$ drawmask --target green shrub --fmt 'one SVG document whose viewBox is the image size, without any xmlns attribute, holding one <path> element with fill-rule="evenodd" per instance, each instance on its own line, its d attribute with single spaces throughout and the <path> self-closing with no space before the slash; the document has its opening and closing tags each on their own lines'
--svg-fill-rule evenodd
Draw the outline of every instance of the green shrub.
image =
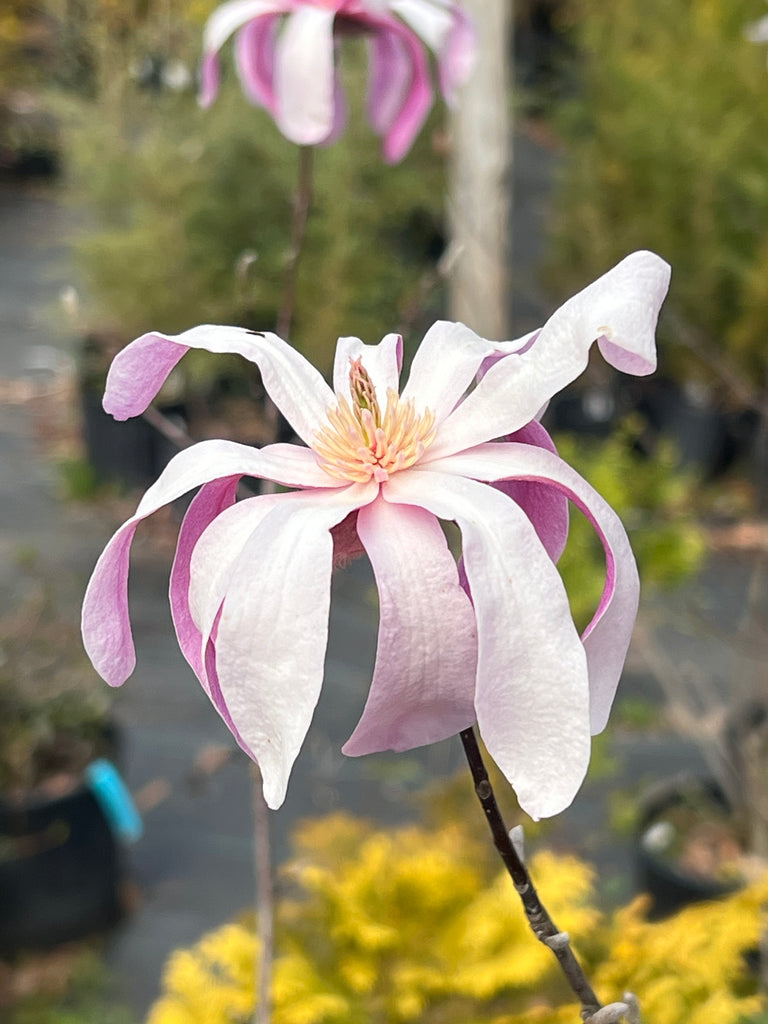
<svg viewBox="0 0 768 1024">
<path fill-rule="evenodd" d="M 644 588 L 675 587 L 691 576 L 702 565 L 706 552 L 706 540 L 697 511 L 699 487 L 695 474 L 680 469 L 676 452 L 671 444 L 660 444 L 651 459 L 636 451 L 638 424 L 630 419 L 607 439 L 600 441 L 567 435 L 556 437 L 560 456 L 578 470 L 618 513 L 628 531 Z M 585 626 L 599 603 L 605 574 L 605 561 L 602 547 L 591 524 L 578 511 L 571 516 L 568 544 L 559 563 L 577 625 Z"/>
<path fill-rule="evenodd" d="M 765 387 L 768 288 L 765 261 L 768 256 L 768 150 L 763 143 L 768 131 L 768 78 L 765 49 L 745 39 L 746 26 L 766 13 L 763 0 L 623 0 L 618 5 L 589 0 L 571 7 L 575 34 L 581 54 L 581 88 L 565 109 L 559 126 L 566 144 L 552 228 L 553 251 L 549 276 L 567 294 L 635 248 L 649 248 L 661 253 L 673 266 L 665 339 L 713 347 L 729 366 L 755 385 Z M 679 373 L 692 373 L 690 359 L 667 360 Z"/>
</svg>

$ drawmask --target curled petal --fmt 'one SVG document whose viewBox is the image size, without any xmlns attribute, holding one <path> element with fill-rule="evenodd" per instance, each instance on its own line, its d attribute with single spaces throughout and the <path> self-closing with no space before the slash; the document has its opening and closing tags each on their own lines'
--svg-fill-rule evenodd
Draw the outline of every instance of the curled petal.
<svg viewBox="0 0 768 1024">
<path fill-rule="evenodd" d="M 440 472 L 414 470 L 393 476 L 382 489 L 385 500 L 421 506 L 441 518 L 457 521 L 462 534 L 464 564 L 475 608 L 478 636 L 478 655 L 475 705 L 480 733 L 491 755 L 514 788 L 522 807 L 535 818 L 554 815 L 569 805 L 584 778 L 589 760 L 589 692 L 586 655 L 573 623 L 563 583 L 527 517 L 509 498 L 486 484 Z"/>
<path fill-rule="evenodd" d="M 243 89 L 247 97 L 254 103 L 265 108 L 274 116 L 277 108 L 277 103 L 274 86 L 274 70 L 277 29 L 280 18 L 280 14 L 272 14 L 253 19 L 243 26 L 237 36 L 235 45 L 236 63 Z"/>
<path fill-rule="evenodd" d="M 338 339 L 333 370 L 334 389 L 337 394 L 349 399 L 349 382 L 350 360 L 360 358 L 375 388 L 381 404 L 384 405 L 388 390 L 398 391 L 400 370 L 402 363 L 403 345 L 402 336 L 394 333 L 386 335 L 378 345 L 366 345 L 356 337 L 342 337 Z"/>
<path fill-rule="evenodd" d="M 222 698 L 239 733 L 256 758 L 262 774 L 265 801 L 274 809 L 283 803 L 290 773 L 310 723 L 322 683 L 327 638 L 333 546 L 330 530 L 356 508 L 373 499 L 376 487 L 355 486 L 317 496 L 308 492 L 293 495 L 273 508 L 253 531 L 236 562 L 227 589 L 215 643 L 218 681 Z"/>
<path fill-rule="evenodd" d="M 235 476 L 217 480 L 203 486 L 190 504 L 180 530 L 170 580 L 170 606 L 174 625 L 181 652 L 210 696 L 204 670 L 201 633 L 192 617 L 189 604 L 189 596 L 191 577 L 191 557 L 196 544 L 206 529 L 223 511 L 235 502 L 239 478 Z"/>
<path fill-rule="evenodd" d="M 218 52 L 231 35 L 252 20 L 270 14 L 284 12 L 292 6 L 292 0 L 229 0 L 216 8 L 209 18 L 203 30 L 203 49 L 206 54 Z"/>
<path fill-rule="evenodd" d="M 495 482 L 494 486 L 510 497 L 522 508 L 532 523 L 542 543 L 555 564 L 563 553 L 568 537 L 569 520 L 568 499 L 559 489 L 535 480 L 508 479 Z M 505 441 L 536 446 L 557 454 L 555 445 L 544 427 L 535 420 L 510 436 Z"/>
<path fill-rule="evenodd" d="M 639 601 L 639 580 L 636 565 L 625 530 L 617 514 L 592 487 L 558 456 L 539 447 L 502 443 L 485 445 L 440 461 L 437 465 L 441 471 L 470 476 L 480 480 L 497 481 L 504 479 L 535 481 L 559 490 L 579 507 L 592 523 L 603 545 L 606 556 L 606 581 L 600 604 L 582 638 L 587 657 L 589 671 L 591 731 L 595 735 L 605 727 L 628 649 Z"/>
<path fill-rule="evenodd" d="M 216 663 L 216 644 L 223 603 L 236 565 L 248 540 L 269 512 L 277 505 L 294 497 L 293 492 L 285 494 L 266 494 L 243 500 L 223 510 L 217 518 L 213 519 L 202 533 L 192 552 L 189 567 L 190 584 L 186 598 L 186 610 L 190 626 L 190 644 L 197 640 L 197 650 L 194 657 L 196 665 L 200 665 L 199 680 L 215 707 L 243 750 L 254 760 L 255 755 L 243 738 L 233 719 L 221 690 Z"/>
<path fill-rule="evenodd" d="M 209 53 L 203 56 L 200 68 L 200 82 L 199 105 L 205 109 L 209 108 L 213 103 L 218 93 L 221 81 L 221 67 L 219 58 L 217 53 Z"/>
<path fill-rule="evenodd" d="M 201 537 L 218 516 L 224 516 L 234 504 L 240 477 L 229 477 L 203 486 L 191 503 L 182 525 L 171 575 L 170 592 L 172 617 L 182 653 L 192 668 L 210 700 L 244 751 L 253 759 L 253 753 L 239 734 L 221 694 L 215 664 L 215 641 L 219 612 L 213 615 L 210 628 L 203 634 L 192 616 L 190 582 L 193 577 L 192 556 Z"/>
<path fill-rule="evenodd" d="M 290 14 L 278 40 L 275 57 L 275 87 L 277 100 L 276 121 L 283 134 L 293 142 L 303 145 L 315 145 L 325 140 L 331 133 L 334 123 L 334 57 L 333 24 L 336 13 L 332 8 L 299 5 Z"/>
<path fill-rule="evenodd" d="M 421 0 L 390 0 L 389 5 L 390 10 L 405 21 L 435 53 L 439 53 L 443 48 L 451 30 L 453 22 L 453 15 L 452 6 L 442 2 L 432 3 Z"/>
<path fill-rule="evenodd" d="M 106 411 L 120 421 L 139 415 L 149 406 L 173 368 L 190 348 L 203 349 L 216 353 L 237 353 L 258 366 L 265 389 L 299 436 L 309 443 L 317 430 L 325 423 L 327 407 L 335 400 L 333 394 L 321 375 L 307 360 L 275 334 L 254 332 L 241 328 L 205 325 L 193 328 L 178 335 L 165 335 L 158 332 L 147 333 L 129 344 L 113 360 L 108 376 L 103 404 Z"/>
<path fill-rule="evenodd" d="M 383 136 L 390 130 L 404 104 L 411 77 L 411 63 L 408 51 L 398 36 L 388 32 L 380 32 L 367 37 L 370 68 L 367 99 L 367 108 L 368 118 L 375 132 Z"/>
<path fill-rule="evenodd" d="M 179 453 L 143 497 L 134 516 L 119 528 L 99 558 L 86 591 L 82 613 L 82 626 L 84 645 L 96 669 L 110 685 L 121 685 L 135 668 L 135 653 L 130 626 L 127 589 L 130 548 L 136 528 L 141 520 L 201 484 L 228 477 L 246 475 L 263 477 L 288 486 L 327 486 L 330 478 L 320 470 L 312 452 L 289 445 L 274 445 L 260 451 L 234 442 L 210 440 L 193 446 Z"/>
<path fill-rule="evenodd" d="M 410 73 L 408 85 L 404 92 L 404 97 L 396 113 L 385 130 L 383 150 L 385 160 L 390 163 L 397 163 L 408 153 L 432 106 L 433 94 L 428 64 L 423 49 L 411 32 L 392 19 L 388 24 L 390 32 L 399 38 L 402 49 L 410 63 Z"/>
<path fill-rule="evenodd" d="M 409 377 L 402 394 L 403 400 L 413 399 L 418 409 L 430 408 L 438 425 L 452 412 L 473 380 L 483 362 L 495 349 L 494 343 L 484 340 L 460 322 L 437 321 L 427 332 L 413 359 Z"/>
<path fill-rule="evenodd" d="M 329 133 L 320 141 L 319 145 L 325 147 L 333 145 L 343 134 L 347 127 L 348 115 L 348 109 L 340 75 L 337 67 L 334 73 L 333 104 L 333 119 Z"/>
<path fill-rule="evenodd" d="M 389 749 L 400 751 L 443 740 L 474 723 L 474 689 L 477 642 L 474 613 L 469 599 L 459 584 L 457 568 L 437 519 L 422 509 L 405 505 L 395 506 L 379 499 L 359 511 L 356 527 L 373 566 L 379 595 L 380 617 L 377 654 L 372 684 L 361 720 L 342 751 L 353 756 Z"/>
<path fill-rule="evenodd" d="M 280 503 L 295 499 L 294 492 L 279 494 L 266 494 L 244 499 L 223 510 L 202 532 L 191 554 L 189 570 L 188 608 L 190 617 L 198 632 L 201 652 L 205 651 L 220 612 L 233 571 L 248 540 L 269 512 Z"/>
<path fill-rule="evenodd" d="M 528 348 L 500 360 L 488 370 L 475 389 L 442 425 L 439 437 L 429 452 L 429 459 L 433 460 L 513 432 L 532 420 L 551 397 L 572 381 L 585 369 L 592 343 L 596 340 L 603 355 L 614 367 L 633 374 L 648 374 L 655 366 L 655 347 L 654 334 L 660 308 L 668 287 L 670 271 L 668 264 L 651 252 L 636 252 L 568 301 L 553 314 Z"/>
<path fill-rule="evenodd" d="M 475 37 L 471 21 L 464 11 L 456 4 L 438 3 L 425 3 L 421 0 L 391 0 L 390 9 L 408 23 L 438 57 L 441 90 L 447 102 L 453 103 L 455 99 L 455 90 L 465 82 L 471 72 L 475 57 Z"/>
</svg>

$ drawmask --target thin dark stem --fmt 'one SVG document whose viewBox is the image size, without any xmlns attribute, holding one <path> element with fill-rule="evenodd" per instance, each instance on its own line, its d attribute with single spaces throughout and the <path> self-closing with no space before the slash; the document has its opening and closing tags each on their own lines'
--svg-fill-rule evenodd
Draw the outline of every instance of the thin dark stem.
<svg viewBox="0 0 768 1024">
<path fill-rule="evenodd" d="M 284 274 L 281 303 L 277 321 L 277 334 L 284 340 L 289 341 L 295 302 L 298 269 L 306 233 L 306 228 L 313 190 L 313 147 L 303 145 L 299 149 L 297 186 L 293 199 L 293 216 L 291 228 L 290 248 Z"/>
<path fill-rule="evenodd" d="M 514 845 L 500 813 L 473 729 L 469 728 L 459 733 L 474 781 L 475 790 L 484 812 L 496 847 L 521 899 L 529 923 L 536 937 L 553 951 L 572 990 L 582 1005 L 581 1015 L 585 1021 L 602 1008 L 571 948 L 567 934 L 559 931 L 540 900 L 523 860 Z"/>
</svg>

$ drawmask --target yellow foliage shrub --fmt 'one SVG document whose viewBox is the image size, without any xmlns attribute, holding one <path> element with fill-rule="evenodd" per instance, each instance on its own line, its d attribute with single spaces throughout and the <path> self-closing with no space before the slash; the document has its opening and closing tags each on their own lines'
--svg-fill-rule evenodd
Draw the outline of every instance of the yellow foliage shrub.
<svg viewBox="0 0 768 1024">
<path fill-rule="evenodd" d="M 503 872 L 491 876 L 474 836 L 461 824 L 433 829 L 411 827 L 384 832 L 341 814 L 302 825 L 295 837 L 296 856 L 284 871 L 285 895 L 278 901 L 273 986 L 274 1024 L 575 1024 L 581 1019 L 551 952 L 533 938 L 510 880 Z M 648 923 L 642 899 L 608 917 L 594 908 L 593 870 L 576 859 L 543 852 L 534 857 L 530 870 L 557 925 L 569 932 L 599 996 L 610 1002 L 629 989 L 638 994 L 647 1024 L 735 1024 L 764 1007 L 743 956 L 758 945 L 762 907 L 768 900 L 768 879 L 719 902 L 692 907 L 663 922 Z M 150 1013 L 147 1024 L 245 1024 L 253 1017 L 257 944 L 250 922 L 231 923 L 205 936 L 194 948 L 175 952 L 166 965 L 163 994 Z"/>
</svg>

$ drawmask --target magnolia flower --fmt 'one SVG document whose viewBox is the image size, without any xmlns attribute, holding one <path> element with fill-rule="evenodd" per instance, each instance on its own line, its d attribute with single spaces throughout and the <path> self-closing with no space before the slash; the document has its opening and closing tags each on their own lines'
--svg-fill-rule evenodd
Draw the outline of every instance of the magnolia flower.
<svg viewBox="0 0 768 1024">
<path fill-rule="evenodd" d="M 553 815 L 571 803 L 587 769 L 591 736 L 604 728 L 625 656 L 638 604 L 638 574 L 625 532 L 616 514 L 585 480 L 560 459 L 536 416 L 549 399 L 584 370 L 593 340 L 612 365 L 638 375 L 655 367 L 654 325 L 669 282 L 669 267 L 654 254 L 635 253 L 562 306 L 540 330 L 509 344 L 486 341 L 461 324 L 439 322 L 429 330 L 415 356 L 407 383 L 399 390 L 401 339 L 392 333 L 372 347 L 348 336 L 337 343 L 333 390 L 306 360 L 276 335 L 220 326 L 198 326 L 179 335 L 145 334 L 117 354 L 108 376 L 104 407 L 119 420 L 141 414 L 172 368 L 190 348 L 240 353 L 258 365 L 267 392 L 307 446 L 274 443 L 260 450 L 225 440 L 207 440 L 177 454 L 112 539 L 96 565 L 84 602 L 82 634 L 96 670 L 112 685 L 122 684 L 136 666 L 126 598 L 129 552 L 135 529 L 143 518 L 201 484 L 181 527 L 170 583 L 171 608 L 181 650 L 240 745 L 260 765 L 266 802 L 278 808 L 320 694 L 327 641 L 331 573 L 335 561 L 365 551 L 372 564 L 380 599 L 378 646 L 371 687 L 361 719 L 343 749 L 349 756 L 439 742 L 476 722 L 487 749 L 516 790 L 521 804 L 534 817 Z M 603 599 L 583 636 L 578 636 L 555 563 L 566 541 L 568 498 L 590 518 L 605 548 L 607 569 Z M 238 482 L 243 475 L 267 479 L 292 490 L 236 500 Z M 462 565 L 457 566 L 439 521 L 456 521 L 462 534 Z"/>
<path fill-rule="evenodd" d="M 456 90 L 468 76 L 474 56 L 474 38 L 468 18 L 452 0 L 229 0 L 214 11 L 204 29 L 201 104 L 209 107 L 217 94 L 220 78 L 219 51 L 230 36 L 237 31 L 235 48 L 236 62 L 243 89 L 250 100 L 270 112 L 281 132 L 291 141 L 305 146 L 332 142 L 345 128 L 346 107 L 337 72 L 335 50 L 339 37 L 353 32 L 367 37 L 371 69 L 368 97 L 368 116 L 374 130 L 384 138 L 384 159 L 396 163 L 408 152 L 431 107 L 433 98 L 429 66 L 424 44 L 437 55 L 440 90 L 448 103 L 453 103 Z"/>
</svg>

